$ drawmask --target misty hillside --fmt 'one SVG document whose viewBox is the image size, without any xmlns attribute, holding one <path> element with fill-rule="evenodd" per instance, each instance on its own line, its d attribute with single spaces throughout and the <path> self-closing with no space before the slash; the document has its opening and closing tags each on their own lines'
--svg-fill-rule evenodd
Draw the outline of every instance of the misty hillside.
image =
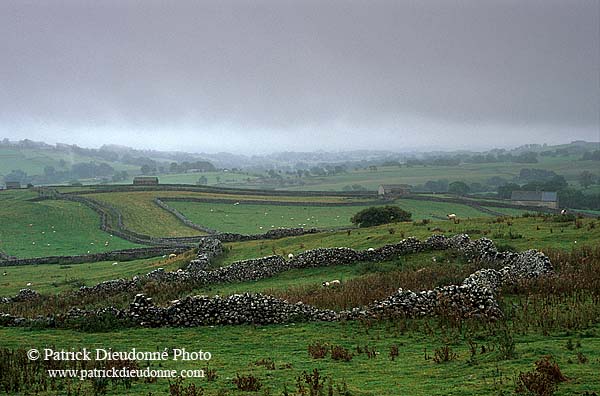
<svg viewBox="0 0 600 396">
<path fill-rule="evenodd" d="M 257 188 L 308 188 L 341 190 L 349 186 L 361 184 L 361 170 L 369 171 L 369 177 L 374 178 L 373 171 L 378 167 L 430 167 L 431 178 L 419 177 L 412 173 L 407 181 L 412 184 L 421 184 L 434 179 L 439 167 L 444 170 L 470 164 L 488 164 L 488 172 L 479 172 L 480 178 L 473 179 L 473 175 L 465 174 L 463 179 L 480 182 L 497 174 L 518 174 L 521 168 L 535 167 L 564 173 L 568 179 L 574 180 L 580 164 L 573 160 L 598 160 L 599 143 L 579 141 L 553 146 L 542 144 L 529 144 L 510 149 L 495 149 L 484 152 L 459 151 L 445 152 L 400 152 L 363 150 L 344 152 L 286 152 L 249 156 L 227 153 L 201 154 L 152 150 L 138 150 L 124 146 L 111 144 L 95 149 L 82 148 L 75 145 L 59 144 L 54 145 L 26 140 L 15 142 L 5 139 L 0 142 L 0 178 L 4 181 L 19 181 L 23 184 L 61 184 L 80 181 L 87 183 L 130 183 L 133 176 L 144 174 L 163 175 L 161 181 L 167 183 L 202 184 Z M 379 182 L 394 182 L 395 172 L 386 178 L 375 178 L 361 188 L 374 189 Z M 207 174 L 204 178 L 194 175 L 199 172 L 213 172 L 219 170 L 231 171 L 224 177 L 214 174 Z M 515 181 L 509 178 L 505 182 Z"/>
</svg>

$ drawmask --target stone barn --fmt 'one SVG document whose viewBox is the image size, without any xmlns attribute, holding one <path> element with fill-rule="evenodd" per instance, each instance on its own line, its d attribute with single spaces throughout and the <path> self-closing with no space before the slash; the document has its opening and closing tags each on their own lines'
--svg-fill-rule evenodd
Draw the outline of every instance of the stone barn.
<svg viewBox="0 0 600 396">
<path fill-rule="evenodd" d="M 511 200 L 514 204 L 526 206 L 537 206 L 550 208 L 555 209 L 559 208 L 557 192 L 535 191 L 512 191 Z"/>
<path fill-rule="evenodd" d="M 158 185 L 159 181 L 158 177 L 138 176 L 139 177 L 134 177 L 133 181 L 133 185 Z"/>
<path fill-rule="evenodd" d="M 6 183 L 5 181 L 6 189 L 20 189 L 21 187 L 21 183 L 19 182 L 7 181 Z"/>
<path fill-rule="evenodd" d="M 406 184 L 381 184 L 378 189 L 378 196 L 381 198 L 385 198 L 403 196 L 411 194 L 411 186 Z"/>
</svg>

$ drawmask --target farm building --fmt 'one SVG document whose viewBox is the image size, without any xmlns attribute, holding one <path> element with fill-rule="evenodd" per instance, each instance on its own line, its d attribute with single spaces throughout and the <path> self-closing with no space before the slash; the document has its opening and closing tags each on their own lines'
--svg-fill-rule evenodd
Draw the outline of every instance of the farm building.
<svg viewBox="0 0 600 396">
<path fill-rule="evenodd" d="M 21 184 L 22 183 L 18 182 L 7 181 L 6 183 L 5 181 L 6 189 L 19 189 L 21 188 Z"/>
<path fill-rule="evenodd" d="M 411 193 L 411 186 L 406 184 L 381 184 L 378 189 L 378 196 L 382 198 L 387 197 L 393 197 L 407 195 Z"/>
<path fill-rule="evenodd" d="M 143 176 L 145 177 L 137 176 L 139 177 L 134 177 L 133 181 L 133 185 L 158 185 L 159 183 L 158 177 L 149 177 Z"/>
<path fill-rule="evenodd" d="M 558 209 L 558 199 L 557 192 L 535 191 L 512 191 L 511 199 L 514 203 L 518 205 L 531 206 L 540 206 L 549 208 Z"/>
</svg>

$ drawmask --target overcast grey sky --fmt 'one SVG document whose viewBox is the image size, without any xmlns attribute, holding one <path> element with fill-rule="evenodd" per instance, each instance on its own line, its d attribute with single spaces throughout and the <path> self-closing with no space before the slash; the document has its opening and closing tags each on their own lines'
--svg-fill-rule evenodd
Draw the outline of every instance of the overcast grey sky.
<svg viewBox="0 0 600 396">
<path fill-rule="evenodd" d="M 600 1 L 584 0 L 343 1 L 231 0 L 200 1 L 104 0 L 1 0 L 0 5 L 0 137 L 72 143 L 93 147 L 109 142 L 137 147 L 194 151 L 270 152 L 281 150 L 343 150 L 364 148 L 399 150 L 418 147 L 479 148 L 537 142 L 567 142 L 575 139 L 600 140 Z"/>
</svg>

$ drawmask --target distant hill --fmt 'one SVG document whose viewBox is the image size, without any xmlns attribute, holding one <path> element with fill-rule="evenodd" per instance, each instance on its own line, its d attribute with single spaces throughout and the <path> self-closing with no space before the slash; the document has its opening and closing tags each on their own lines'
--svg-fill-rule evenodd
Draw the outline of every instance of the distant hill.
<svg viewBox="0 0 600 396">
<path fill-rule="evenodd" d="M 28 139 L 16 142 L 3 139 L 0 143 L 0 181 L 18 181 L 24 184 L 47 184 L 62 183 L 84 179 L 91 179 L 116 182 L 141 173 L 162 173 L 184 171 L 189 169 L 202 170 L 215 170 L 214 165 L 194 154 L 183 155 L 172 153 L 136 150 L 127 147 L 111 145 L 95 149 L 82 148 L 76 145 L 60 144 L 52 145 L 42 142 L 35 142 Z"/>
<path fill-rule="evenodd" d="M 530 167 L 542 160 L 555 158 L 558 163 L 583 158 L 595 158 L 599 155 L 600 143 L 596 142 L 575 141 L 562 145 L 529 144 L 510 149 L 494 149 L 483 152 L 461 150 L 446 152 L 441 151 L 419 152 L 415 151 L 403 152 L 360 150 L 341 152 L 283 152 L 250 156 L 227 153 L 190 153 L 175 151 L 141 150 L 114 144 L 104 145 L 98 149 L 83 148 L 76 145 L 58 143 L 54 145 L 29 140 L 13 141 L 4 138 L 0 143 L 0 181 L 17 181 L 36 184 L 54 184 L 83 180 L 93 183 L 129 181 L 132 176 L 143 174 L 171 175 L 225 169 L 263 174 L 276 170 L 290 174 L 310 171 L 317 176 L 336 174 L 336 169 L 354 169 L 405 164 L 410 165 L 441 166 L 452 167 L 461 164 L 521 164 L 525 167 Z M 197 178 L 184 178 L 195 182 Z"/>
</svg>

